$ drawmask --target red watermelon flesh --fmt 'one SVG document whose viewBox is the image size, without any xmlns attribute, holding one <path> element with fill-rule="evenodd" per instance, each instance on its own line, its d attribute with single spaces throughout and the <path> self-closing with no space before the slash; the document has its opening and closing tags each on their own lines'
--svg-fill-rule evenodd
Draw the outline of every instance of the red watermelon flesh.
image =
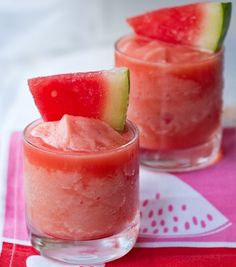
<svg viewBox="0 0 236 267">
<path fill-rule="evenodd" d="M 198 20 L 201 20 L 202 20 L 203 14 L 201 11 L 201 6 L 198 4 L 194 5 L 189 5 L 179 8 L 168 8 L 148 13 L 146 15 L 128 19 L 129 24 L 134 27 L 136 33 L 160 40 L 172 43 L 178 44 L 182 42 L 182 40 L 187 40 L 189 36 L 194 41 L 197 37 L 197 35 L 194 36 L 194 32 L 199 32 L 199 27 Z M 176 31 L 180 32 L 177 36 Z"/>
<path fill-rule="evenodd" d="M 214 51 L 218 50 L 222 44 L 229 26 L 231 13 L 232 3 L 226 3 L 206 2 L 204 3 L 198 3 L 156 10 L 137 16 L 129 18 L 127 20 L 129 24 L 137 34 L 169 43 L 176 44 L 190 45 Z"/>
<path fill-rule="evenodd" d="M 99 71 L 83 73 L 77 73 L 54 75 L 50 76 L 33 78 L 28 80 L 28 84 L 36 105 L 44 121 L 56 121 L 61 119 L 64 114 L 88 117 L 99 119 L 105 121 L 117 130 L 122 130 L 124 126 L 128 104 L 129 88 L 129 72 L 127 68 L 119 68 L 108 71 Z"/>
</svg>

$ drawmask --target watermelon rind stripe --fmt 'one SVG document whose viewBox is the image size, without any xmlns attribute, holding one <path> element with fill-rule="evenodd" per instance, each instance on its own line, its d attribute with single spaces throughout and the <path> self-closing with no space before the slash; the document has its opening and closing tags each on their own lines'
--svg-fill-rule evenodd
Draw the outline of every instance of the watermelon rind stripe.
<svg viewBox="0 0 236 267">
<path fill-rule="evenodd" d="M 232 3 L 230 2 L 226 2 L 228 3 L 221 3 L 222 8 L 223 12 L 223 23 L 222 28 L 221 35 L 220 37 L 216 48 L 215 51 L 219 50 L 221 48 L 227 33 L 229 28 L 231 18 L 232 10 Z"/>
<path fill-rule="evenodd" d="M 216 50 L 219 39 L 222 31 L 223 23 L 223 15 L 221 3 L 206 3 L 202 6 L 202 10 L 204 13 L 204 19 L 203 19 L 201 27 L 202 27 L 202 31 L 199 36 L 199 39 L 196 45 L 203 48 L 213 52 Z"/>
<path fill-rule="evenodd" d="M 130 82 L 129 73 L 129 69 L 124 67 L 114 69 L 114 72 L 110 71 L 109 74 L 104 71 L 104 78 L 107 82 L 106 99 L 106 103 L 104 103 L 104 109 L 102 119 L 112 126 L 115 130 L 122 131 L 125 125 L 128 106 L 129 100 Z"/>
<path fill-rule="evenodd" d="M 229 27 L 231 14 L 232 4 L 231 2 L 225 3 L 212 2 L 210 3 L 206 3 L 202 5 L 204 16 L 205 17 L 202 22 L 202 31 L 200 35 L 196 45 L 203 48 L 213 52 L 217 52 L 221 48 Z"/>
</svg>

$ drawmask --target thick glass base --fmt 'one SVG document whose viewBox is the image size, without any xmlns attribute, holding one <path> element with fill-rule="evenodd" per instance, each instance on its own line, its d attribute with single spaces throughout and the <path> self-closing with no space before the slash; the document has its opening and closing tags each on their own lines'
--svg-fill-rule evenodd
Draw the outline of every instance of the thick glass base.
<svg viewBox="0 0 236 267">
<path fill-rule="evenodd" d="M 128 253 L 131 250 L 135 243 L 138 235 L 139 227 L 139 217 L 130 227 L 121 232 L 115 235 L 108 237 L 100 239 L 85 241 L 79 241 L 61 240 L 39 236 L 31 233 L 31 242 L 34 248 L 39 251 L 41 255 L 55 260 L 67 263 L 74 264 L 84 264 L 82 265 L 100 264 L 117 259 Z"/>
<path fill-rule="evenodd" d="M 219 158 L 220 154 L 220 149 L 222 133 L 220 129 L 213 137 L 211 140 L 204 144 L 192 148 L 179 150 L 159 151 L 155 150 L 141 149 L 140 161 L 143 166 L 154 168 L 158 171 L 169 172 L 181 172 L 194 170 L 202 168 L 208 166 L 212 164 Z"/>
</svg>

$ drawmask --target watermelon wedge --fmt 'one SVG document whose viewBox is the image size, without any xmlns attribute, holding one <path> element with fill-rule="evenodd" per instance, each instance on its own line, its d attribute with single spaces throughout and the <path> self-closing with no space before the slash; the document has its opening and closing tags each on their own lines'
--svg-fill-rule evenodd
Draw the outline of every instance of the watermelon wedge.
<svg viewBox="0 0 236 267">
<path fill-rule="evenodd" d="M 209 50 L 214 52 L 219 50 L 221 48 L 229 27 L 232 7 L 232 3 L 205 2 L 203 3 L 198 3 L 162 9 L 149 12 L 138 16 L 132 17 L 127 19 L 128 24 L 132 27 L 136 34 L 144 36 L 166 42 L 176 44 L 188 45 Z"/>
<path fill-rule="evenodd" d="M 56 121 L 61 119 L 64 114 L 79 116 L 89 117 L 103 120 L 115 129 L 122 131 L 124 128 L 125 123 L 129 97 L 129 70 L 126 68 L 116 68 L 111 70 L 82 73 L 75 73 L 33 78 L 28 80 L 28 84 L 36 105 L 44 121 Z"/>
</svg>

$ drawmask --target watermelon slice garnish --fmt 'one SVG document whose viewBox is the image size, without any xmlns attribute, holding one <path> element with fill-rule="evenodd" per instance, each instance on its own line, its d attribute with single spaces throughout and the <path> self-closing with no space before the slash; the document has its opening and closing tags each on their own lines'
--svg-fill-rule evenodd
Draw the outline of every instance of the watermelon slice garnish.
<svg viewBox="0 0 236 267">
<path fill-rule="evenodd" d="M 124 129 L 129 97 L 129 70 L 126 68 L 116 68 L 111 70 L 78 73 L 64 74 L 42 77 L 33 78 L 28 80 L 28 84 L 36 105 L 44 121 L 56 121 L 61 119 L 64 114 L 79 116 L 89 117 L 103 120 L 115 129 L 120 131 Z"/>
<path fill-rule="evenodd" d="M 134 30 L 136 34 L 144 36 L 166 42 L 175 44 L 188 45 L 205 49 L 215 52 L 221 48 L 229 27 L 232 7 L 232 3 L 203 2 L 205 3 L 198 3 L 156 10 L 137 16 L 129 18 L 127 20 L 129 24 Z"/>
</svg>

